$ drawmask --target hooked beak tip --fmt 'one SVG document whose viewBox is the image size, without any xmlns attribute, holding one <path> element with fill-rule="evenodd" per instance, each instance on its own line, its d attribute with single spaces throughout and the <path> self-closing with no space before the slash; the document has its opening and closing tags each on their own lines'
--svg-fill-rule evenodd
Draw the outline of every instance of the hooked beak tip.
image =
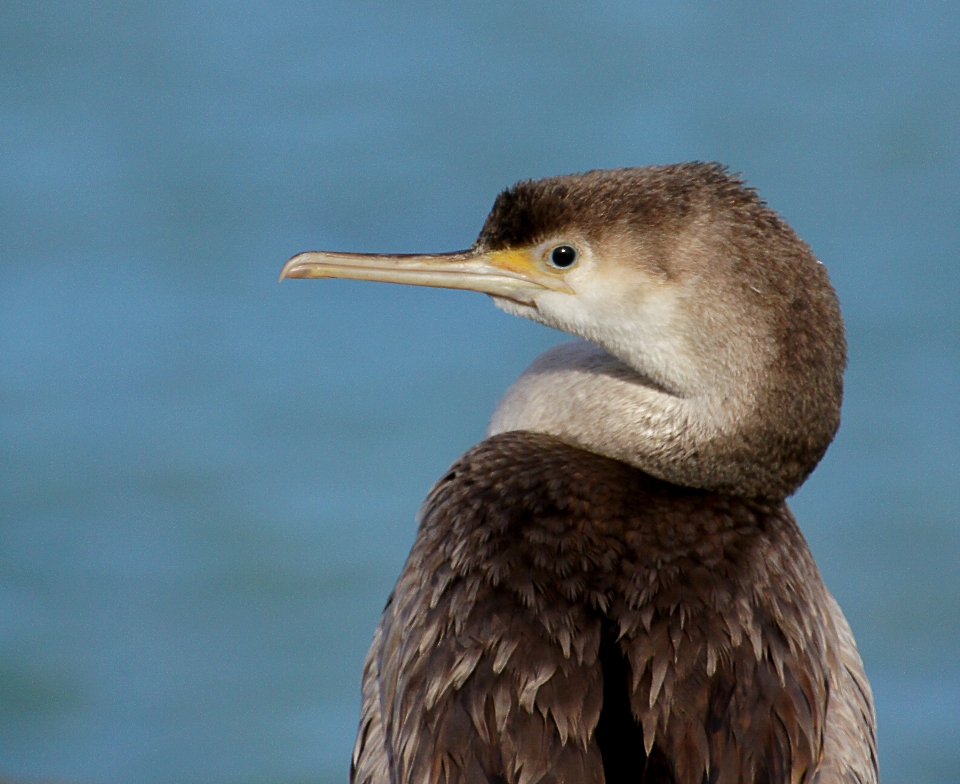
<svg viewBox="0 0 960 784">
<path fill-rule="evenodd" d="M 299 277 L 296 273 L 297 259 L 303 254 L 299 254 L 292 257 L 283 265 L 278 278 L 278 282 L 282 282 L 285 278 Z"/>
</svg>

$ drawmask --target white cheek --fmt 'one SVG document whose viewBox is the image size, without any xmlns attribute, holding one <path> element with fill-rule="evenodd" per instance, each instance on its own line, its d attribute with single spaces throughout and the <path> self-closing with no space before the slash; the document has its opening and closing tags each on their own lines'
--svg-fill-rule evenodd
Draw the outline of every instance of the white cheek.
<svg viewBox="0 0 960 784">
<path fill-rule="evenodd" d="M 595 276 L 572 296 L 551 292 L 540 295 L 537 300 L 542 320 L 598 344 L 668 389 L 679 394 L 691 393 L 702 385 L 699 360 L 688 339 L 691 326 L 688 315 L 675 287 L 654 281 L 642 289 L 628 287 L 615 276 L 601 277 Z M 567 279 L 576 290 L 578 284 L 572 277 Z"/>
<path fill-rule="evenodd" d="M 594 320 L 591 316 L 589 309 L 579 296 L 553 291 L 545 290 L 535 295 L 534 305 L 525 305 L 512 300 L 492 296 L 495 305 L 500 309 L 512 315 L 520 316 L 572 334 L 584 336 L 585 331 Z"/>
<path fill-rule="evenodd" d="M 534 306 L 520 304 L 509 300 L 494 298 L 495 304 L 505 311 L 581 337 L 602 347 L 673 393 L 683 395 L 701 391 L 705 382 L 703 358 L 699 357 L 689 338 L 698 326 L 690 323 L 690 316 L 675 286 L 651 280 L 642 288 L 627 285 L 617 274 L 597 275 L 593 269 L 579 269 L 567 275 L 566 280 L 577 293 L 571 294 L 547 290 L 536 294 Z"/>
<path fill-rule="evenodd" d="M 592 321 L 589 304 L 580 295 L 551 291 L 545 291 L 538 294 L 535 300 L 537 308 L 544 318 L 557 322 L 559 327 L 571 332 L 571 327 L 582 325 Z"/>
<path fill-rule="evenodd" d="M 497 308 L 511 315 L 527 318 L 533 320 L 537 320 L 538 311 L 535 307 L 519 303 L 513 300 L 503 298 L 491 295 L 491 299 Z"/>
</svg>

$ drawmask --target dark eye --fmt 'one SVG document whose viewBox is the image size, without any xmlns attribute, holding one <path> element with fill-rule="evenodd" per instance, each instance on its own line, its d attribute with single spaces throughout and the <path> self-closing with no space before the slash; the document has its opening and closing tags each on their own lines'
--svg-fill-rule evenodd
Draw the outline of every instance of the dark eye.
<svg viewBox="0 0 960 784">
<path fill-rule="evenodd" d="M 565 269 L 570 267 L 576 262 L 578 255 L 576 250 L 572 247 L 568 245 L 560 245 L 552 250 L 550 257 L 550 261 L 552 265 L 558 268 Z"/>
</svg>

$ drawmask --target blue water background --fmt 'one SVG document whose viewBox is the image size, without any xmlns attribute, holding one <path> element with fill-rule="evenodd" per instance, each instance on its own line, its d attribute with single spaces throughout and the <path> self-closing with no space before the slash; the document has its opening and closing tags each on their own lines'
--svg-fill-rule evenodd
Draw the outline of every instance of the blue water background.
<svg viewBox="0 0 960 784">
<path fill-rule="evenodd" d="M 458 249 L 471 244 L 497 191 L 518 179 L 604 167 L 716 158 L 745 175 L 812 245 L 839 289 L 849 331 L 850 359 L 842 430 L 824 461 L 792 503 L 824 575 L 849 617 L 876 693 L 884 782 L 960 782 L 960 4 L 954 2 L 392 3 L 38 3 L 7 0 L 0 7 L 0 778 L 85 784 L 344 782 L 357 720 L 361 663 L 377 618 L 413 538 L 417 507 L 434 479 L 481 435 L 498 396 L 534 356 L 564 336 L 499 312 L 481 295 L 344 282 L 275 282 L 284 259 L 309 248 L 404 252 Z"/>
</svg>

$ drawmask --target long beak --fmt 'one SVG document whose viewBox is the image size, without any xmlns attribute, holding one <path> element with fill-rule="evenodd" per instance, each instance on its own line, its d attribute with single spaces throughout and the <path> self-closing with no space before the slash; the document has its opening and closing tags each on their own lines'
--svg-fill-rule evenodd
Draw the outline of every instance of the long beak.
<svg viewBox="0 0 960 784">
<path fill-rule="evenodd" d="M 547 290 L 574 292 L 560 277 L 539 266 L 530 253 L 522 249 L 493 251 L 461 251 L 450 253 L 422 255 L 381 255 L 316 251 L 302 253 L 290 259 L 282 268 L 279 279 L 292 278 L 344 278 L 476 291 L 532 305 L 535 294 Z"/>
</svg>

